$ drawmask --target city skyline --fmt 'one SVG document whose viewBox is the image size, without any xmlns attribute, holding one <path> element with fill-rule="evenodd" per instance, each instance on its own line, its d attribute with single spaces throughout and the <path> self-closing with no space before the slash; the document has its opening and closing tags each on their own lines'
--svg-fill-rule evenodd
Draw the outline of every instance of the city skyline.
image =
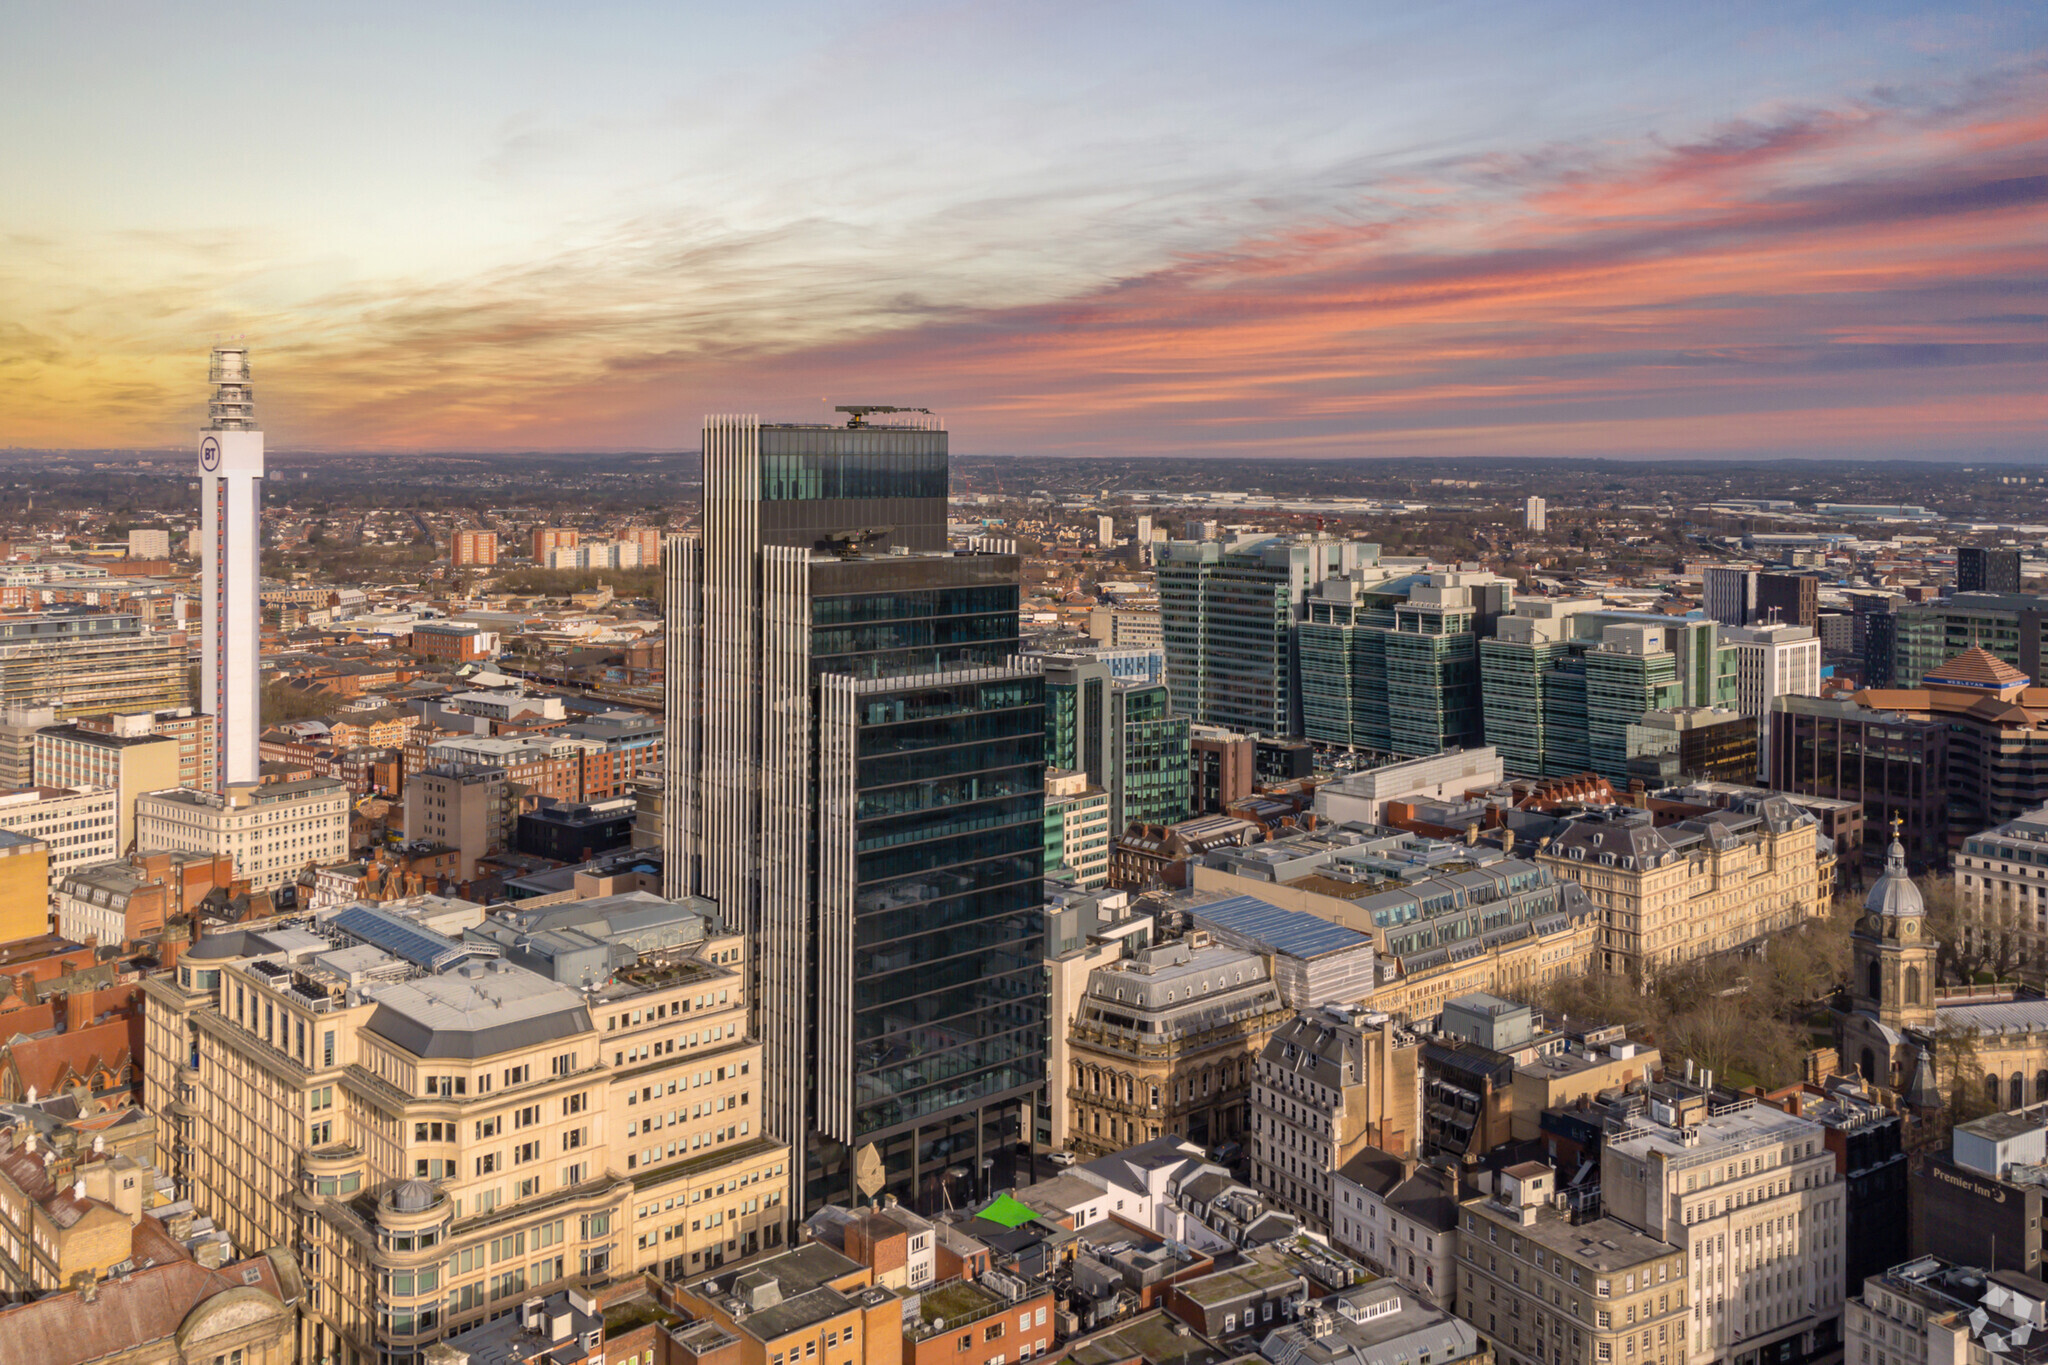
<svg viewBox="0 0 2048 1365">
<path fill-rule="evenodd" d="M 596 16 L 478 10 L 313 20 L 284 10 L 237 25 L 233 45 L 175 15 L 131 11 L 116 25 L 64 10 L 24 16 L 0 99 L 10 203 L 0 209 L 0 446 L 171 446 L 193 425 L 196 357 L 217 335 L 242 335 L 263 354 L 271 444 L 298 449 L 680 449 L 708 409 L 822 420 L 833 402 L 895 398 L 944 410 L 961 454 L 1668 455 L 1688 453 L 2023 457 L 2040 453 L 2048 174 L 2048 20 L 2026 6 L 1783 7 L 1623 16 L 1581 6 L 1443 7 L 1389 21 L 1313 5 L 1254 14 L 1234 7 L 1015 10 L 968 6 L 790 6 L 741 18 L 616 6 Z"/>
</svg>

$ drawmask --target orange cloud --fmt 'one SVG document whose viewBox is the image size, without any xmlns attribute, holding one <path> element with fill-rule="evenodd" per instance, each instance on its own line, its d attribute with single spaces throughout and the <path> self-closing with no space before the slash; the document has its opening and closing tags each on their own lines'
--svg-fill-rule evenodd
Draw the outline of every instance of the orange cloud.
<svg viewBox="0 0 2048 1365">
<path fill-rule="evenodd" d="M 255 280 L 233 278 L 233 244 L 159 244 L 172 278 L 93 288 L 91 263 L 46 242 L 0 252 L 0 316 L 36 319 L 0 326 L 0 439 L 13 444 L 106 444 L 177 439 L 169 414 L 197 411 L 204 322 L 238 320 L 253 335 L 266 420 L 289 444 L 361 448 L 690 447 L 701 411 L 743 408 L 800 416 L 812 395 L 918 401 L 946 410 L 961 451 L 1266 451 L 1294 453 L 1555 453 L 2040 451 L 2048 323 L 2048 87 L 2036 76 L 1949 108 L 1874 103 L 1753 118 L 1689 145 L 1452 160 L 1369 186 L 1311 219 L 1041 303 L 995 309 L 936 304 L 813 254 L 809 229 L 700 248 L 672 246 L 659 225 L 636 224 L 606 243 L 463 281 L 341 285 L 304 300 L 271 298 Z M 58 274 L 69 280 L 63 308 L 9 308 L 47 293 Z"/>
</svg>

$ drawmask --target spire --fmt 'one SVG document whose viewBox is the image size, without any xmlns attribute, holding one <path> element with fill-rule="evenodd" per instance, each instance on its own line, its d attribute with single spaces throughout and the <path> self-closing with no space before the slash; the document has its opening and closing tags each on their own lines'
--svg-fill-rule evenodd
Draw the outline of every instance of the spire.
<svg viewBox="0 0 2048 1365">
<path fill-rule="evenodd" d="M 1927 1047 L 1918 1048 L 1915 1069 L 1904 1097 L 1907 1103 L 1918 1109 L 1928 1111 L 1939 1109 L 1942 1104 L 1942 1098 L 1935 1080 Z"/>
<path fill-rule="evenodd" d="M 1865 909 L 1869 914 L 1877 916 L 1918 916 L 1924 914 L 1924 903 L 1920 891 L 1911 879 L 1901 838 L 1902 820 L 1895 815 L 1893 821 L 1893 838 L 1888 851 L 1884 871 L 1866 896 Z"/>
</svg>

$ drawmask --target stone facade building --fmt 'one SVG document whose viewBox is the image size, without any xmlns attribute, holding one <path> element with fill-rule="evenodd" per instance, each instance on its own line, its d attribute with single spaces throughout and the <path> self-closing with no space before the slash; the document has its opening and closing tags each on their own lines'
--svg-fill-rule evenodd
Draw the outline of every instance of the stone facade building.
<svg viewBox="0 0 2048 1365">
<path fill-rule="evenodd" d="M 1459 1313 L 1493 1339 L 1498 1358 L 1507 1365 L 1677 1365 L 1688 1358 L 1689 1296 L 1686 1258 L 1678 1248 L 1609 1217 L 1580 1221 L 1553 1206 L 1556 1178 L 1549 1166 L 1529 1162 L 1500 1172 L 1492 1195 L 1463 1202 L 1457 1264 Z"/>
<path fill-rule="evenodd" d="M 299 1247 L 305 1278 L 300 1349 L 305 1359 L 391 1360 L 571 1280 L 656 1269 L 671 1279 L 779 1244 L 789 1219 L 787 1149 L 761 1132 L 759 1046 L 748 1036 L 744 941 L 694 903 L 637 895 L 534 911 L 542 919 L 491 922 L 455 940 L 385 908 L 355 905 L 295 927 L 244 927 L 200 939 L 171 972 L 145 982 L 147 1098 L 162 1113 L 160 1162 L 187 1197 L 241 1245 Z"/>
<path fill-rule="evenodd" d="M 1260 1054 L 1252 1090 L 1251 1182 L 1316 1231 L 1328 1232 L 1332 1223 L 1335 1172 L 1368 1147 L 1404 1156 L 1416 1143 L 1420 1127 L 1419 1039 L 1386 1016 L 1356 1006 L 1326 1005 L 1297 1015 L 1274 1033 Z"/>
<path fill-rule="evenodd" d="M 1749 1353 L 1788 1365 L 1839 1357 L 1846 1249 L 1846 1190 L 1820 1124 L 1747 1100 L 1716 1100 L 1708 1091 L 1673 1082 L 1652 1089 L 1649 1113 L 1607 1137 L 1602 1153 L 1602 1202 L 1607 1215 L 1681 1252 L 1692 1311 L 1685 1340 L 1672 1343 L 1671 1361 L 1702 1365 Z"/>
<path fill-rule="evenodd" d="M 1170 1132 L 1209 1146 L 1242 1138 L 1254 1060 L 1271 1033 L 1290 1016 L 1266 959 L 1257 953 L 1217 943 L 1199 931 L 1183 940 L 1142 949 L 1132 957 L 1095 969 L 1068 1031 L 1070 1145 L 1082 1154 L 1101 1155 Z"/>
<path fill-rule="evenodd" d="M 1573 820 L 1537 858 L 1558 877 L 1580 883 L 1600 913 L 1602 932 L 1599 957 L 1604 969 L 1642 979 L 1713 954 L 1739 949 L 1826 914 L 1834 879 L 1834 851 L 1811 816 L 1780 796 L 1745 803 L 1746 809 L 1715 810 L 1659 829 L 1650 811 L 1616 808 Z"/>
</svg>

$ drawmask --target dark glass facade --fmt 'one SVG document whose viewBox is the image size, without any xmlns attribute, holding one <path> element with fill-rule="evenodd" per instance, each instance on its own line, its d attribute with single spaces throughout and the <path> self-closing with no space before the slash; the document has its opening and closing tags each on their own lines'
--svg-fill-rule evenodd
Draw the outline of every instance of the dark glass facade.
<svg viewBox="0 0 2048 1365">
<path fill-rule="evenodd" d="M 693 885 L 747 926 L 763 1067 L 764 1126 L 791 1140 L 802 1178 L 791 1211 L 799 1217 L 826 1202 L 861 1203 L 854 1172 L 872 1146 L 888 1192 L 925 1209 L 964 1194 L 958 1170 L 1007 1183 L 1022 1119 L 1044 1084 L 1048 998 L 1043 966 L 1045 687 L 1036 670 L 1018 665 L 1019 562 L 1013 554 L 955 554 L 946 547 L 946 432 L 918 427 L 758 426 L 738 418 L 707 421 L 704 530 L 699 545 L 680 547 L 670 571 L 670 609 L 698 627 L 676 659 L 669 727 L 690 789 L 665 802 L 664 840 Z"/>
<path fill-rule="evenodd" d="M 855 943 L 856 1139 L 1040 1082 L 1046 1049 L 1042 904 L 1046 690 L 1037 675 L 974 679 L 973 669 L 1007 663 L 1016 652 L 1019 590 L 1014 580 L 813 597 L 812 674 L 902 680 L 902 686 L 862 692 L 857 709 Z M 825 565 L 820 586 L 851 587 L 870 568 L 900 577 L 914 562 L 886 559 Z M 938 559 L 917 564 L 932 579 L 983 567 L 979 561 Z"/>
<path fill-rule="evenodd" d="M 871 551 L 895 548 L 934 552 L 946 550 L 947 433 L 937 430 L 776 425 L 759 428 L 759 526 L 762 543 L 822 548 L 832 537 L 858 533 Z"/>
<path fill-rule="evenodd" d="M 1118 815 L 1123 823 L 1172 824 L 1189 819 L 1191 780 L 1190 719 L 1173 713 L 1165 684 L 1125 685 L 1119 689 L 1122 749 Z"/>
</svg>

